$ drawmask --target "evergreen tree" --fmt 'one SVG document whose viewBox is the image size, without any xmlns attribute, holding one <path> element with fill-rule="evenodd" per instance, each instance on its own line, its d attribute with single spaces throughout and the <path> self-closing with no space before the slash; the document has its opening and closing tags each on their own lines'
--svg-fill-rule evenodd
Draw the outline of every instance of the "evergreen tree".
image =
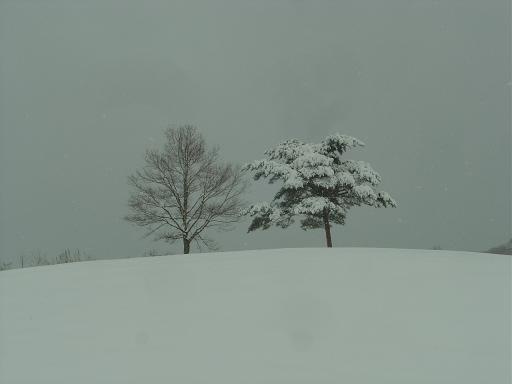
<svg viewBox="0 0 512 384">
<path fill-rule="evenodd" d="M 270 184 L 280 180 L 283 184 L 271 202 L 255 203 L 241 213 L 253 217 L 248 233 L 257 229 L 267 229 L 274 225 L 285 228 L 292 224 L 296 215 L 302 216 L 301 228 L 305 230 L 309 229 L 324 228 L 328 247 L 332 247 L 331 230 L 332 223 L 344 225 L 349 208 L 356 206 L 387 207 L 396 207 L 396 202 L 388 193 L 374 190 L 381 182 L 380 176 L 367 162 L 341 159 L 349 149 L 365 146 L 360 140 L 346 135 L 335 134 L 328 137 L 320 143 L 307 143 L 294 139 L 288 140 L 265 152 L 266 158 L 246 165 L 243 169 L 254 172 L 254 179 L 267 178 Z"/>
</svg>

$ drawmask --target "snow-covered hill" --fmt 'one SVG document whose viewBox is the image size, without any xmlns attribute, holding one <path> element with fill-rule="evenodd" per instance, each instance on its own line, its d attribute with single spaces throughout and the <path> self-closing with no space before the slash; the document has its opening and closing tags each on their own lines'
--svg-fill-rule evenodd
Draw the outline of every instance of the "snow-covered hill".
<svg viewBox="0 0 512 384">
<path fill-rule="evenodd" d="M 509 256 L 435 251 L 366 249 L 287 249 L 87 262 L 0 272 L 0 383 L 90 384 L 94 383 L 205 384 L 277 383 L 408 383 L 510 384 L 511 270 Z"/>
</svg>

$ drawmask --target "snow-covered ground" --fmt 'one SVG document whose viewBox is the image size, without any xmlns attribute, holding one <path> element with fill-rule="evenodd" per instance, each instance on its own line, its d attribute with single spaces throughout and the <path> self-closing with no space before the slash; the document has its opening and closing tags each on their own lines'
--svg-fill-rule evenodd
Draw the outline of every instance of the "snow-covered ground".
<svg viewBox="0 0 512 384">
<path fill-rule="evenodd" d="M 95 383 L 204 384 L 281 383 L 394 383 L 477 383 L 510 384 L 511 272 L 510 256 L 455 252 L 342 248 L 269 250 L 87 262 L 0 272 L 0 383 L 90 384 Z"/>
</svg>

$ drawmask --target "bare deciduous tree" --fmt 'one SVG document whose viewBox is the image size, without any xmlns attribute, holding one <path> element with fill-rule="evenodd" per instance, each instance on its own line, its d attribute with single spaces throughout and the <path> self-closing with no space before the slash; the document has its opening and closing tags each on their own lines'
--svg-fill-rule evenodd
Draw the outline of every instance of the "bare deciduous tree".
<svg viewBox="0 0 512 384">
<path fill-rule="evenodd" d="M 57 264 L 62 264 L 67 263 L 78 262 L 86 260 L 91 260 L 91 257 L 86 255 L 82 255 L 79 249 L 77 249 L 73 252 L 71 252 L 69 248 L 66 248 L 65 250 L 56 257 L 55 262 Z"/>
<path fill-rule="evenodd" d="M 131 211 L 124 219 L 136 225 L 147 228 L 146 236 L 154 235 L 156 240 L 165 240 L 171 243 L 182 239 L 184 253 L 188 255 L 192 241 L 200 248 L 203 244 L 209 249 L 215 249 L 215 243 L 204 235 L 208 229 L 229 230 L 240 218 L 239 212 L 243 205 L 241 197 L 247 187 L 238 166 L 220 163 L 217 148 L 208 149 L 204 139 L 195 127 L 187 125 L 176 128 L 170 128 L 165 131 L 166 142 L 163 150 L 147 150 L 145 156 L 145 166 L 129 177 L 129 183 L 133 189 L 128 205 Z"/>
<path fill-rule="evenodd" d="M 51 264 L 47 257 L 47 255 L 38 249 L 31 251 L 28 255 L 24 253 L 20 254 L 19 259 L 19 267 L 22 268 L 38 266 L 49 265 Z"/>
<path fill-rule="evenodd" d="M 52 264 L 48 259 L 46 255 L 39 250 L 32 252 L 32 266 L 41 266 L 50 265 Z"/>
<path fill-rule="evenodd" d="M 3 261 L 1 262 L 0 263 L 0 271 L 11 269 L 12 263 L 13 262 L 7 262 Z"/>
</svg>

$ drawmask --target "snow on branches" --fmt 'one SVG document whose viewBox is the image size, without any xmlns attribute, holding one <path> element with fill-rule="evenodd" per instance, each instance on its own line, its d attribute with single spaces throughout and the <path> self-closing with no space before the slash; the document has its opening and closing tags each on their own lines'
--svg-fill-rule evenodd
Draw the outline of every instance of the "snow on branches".
<svg viewBox="0 0 512 384">
<path fill-rule="evenodd" d="M 265 177 L 270 184 L 281 180 L 282 185 L 272 201 L 254 204 L 241 212 L 254 218 L 248 230 L 267 229 L 273 224 L 284 228 L 292 224 L 294 215 L 302 215 L 301 228 L 306 229 L 323 227 L 327 230 L 332 222 L 344 224 L 347 212 L 352 206 L 396 207 L 396 201 L 387 193 L 374 190 L 382 181 L 380 175 L 366 162 L 342 159 L 342 155 L 354 148 L 363 147 L 364 143 L 357 139 L 346 135 L 336 134 L 329 136 L 319 143 L 305 143 L 295 139 L 287 140 L 265 152 L 266 158 L 246 165 L 243 169 L 253 172 L 255 181 Z"/>
</svg>

